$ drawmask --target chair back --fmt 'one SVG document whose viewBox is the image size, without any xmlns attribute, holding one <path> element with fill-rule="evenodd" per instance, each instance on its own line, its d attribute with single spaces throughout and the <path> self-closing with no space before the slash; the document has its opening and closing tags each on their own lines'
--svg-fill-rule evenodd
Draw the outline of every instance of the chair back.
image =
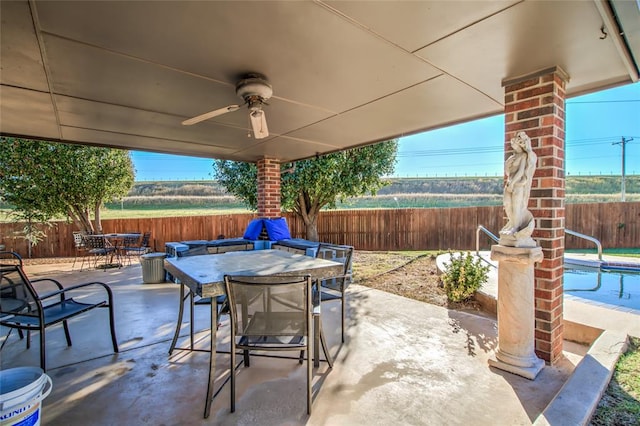
<svg viewBox="0 0 640 426">
<path fill-rule="evenodd" d="M 150 238 L 151 236 L 151 232 L 145 232 L 142 237 L 142 238 L 140 242 L 140 248 L 149 247 Z"/>
<path fill-rule="evenodd" d="M 343 263 L 343 272 L 337 277 L 323 281 L 321 286 L 332 288 L 339 290 L 342 284 L 345 289 L 351 281 L 351 275 L 352 261 L 354 248 L 351 246 L 341 245 L 326 243 L 320 243 L 316 253 L 316 257 Z"/>
<path fill-rule="evenodd" d="M 271 343 L 279 345 L 299 344 L 303 337 L 309 337 L 311 324 L 311 298 L 312 284 L 310 276 L 284 277 L 269 276 L 265 277 L 225 276 L 225 282 L 229 304 L 232 331 L 232 335 L 246 345 L 267 346 Z"/>
<path fill-rule="evenodd" d="M 4 320 L 19 321 L 19 317 L 34 317 L 39 318 L 42 311 L 42 306 L 35 290 L 23 270 L 22 258 L 16 253 L 12 252 L 0 252 L 0 320 Z"/>
<path fill-rule="evenodd" d="M 107 246 L 106 238 L 102 235 L 87 235 L 83 237 L 86 246 L 89 250 L 100 249 L 105 249 Z"/>
<path fill-rule="evenodd" d="M 75 248 L 78 249 L 85 248 L 86 246 L 84 241 L 85 233 L 79 231 L 75 231 L 73 232 L 74 244 Z"/>
<path fill-rule="evenodd" d="M 122 246 L 126 248 L 137 247 L 138 247 L 138 241 L 140 241 L 140 236 L 139 234 L 137 236 L 133 236 L 133 235 L 129 236 L 125 236 L 123 239 Z"/>
</svg>

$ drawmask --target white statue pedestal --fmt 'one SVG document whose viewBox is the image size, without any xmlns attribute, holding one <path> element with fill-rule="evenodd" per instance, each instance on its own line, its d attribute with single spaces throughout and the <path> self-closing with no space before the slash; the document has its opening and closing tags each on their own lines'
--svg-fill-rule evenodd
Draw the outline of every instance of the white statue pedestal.
<svg viewBox="0 0 640 426">
<path fill-rule="evenodd" d="M 495 358 L 489 358 L 489 364 L 494 367 L 533 380 L 545 365 L 544 361 L 535 355 L 535 344 L 534 333 L 535 329 L 534 294 L 534 263 L 541 261 L 543 257 L 542 249 L 538 247 L 527 248 L 492 245 L 491 259 L 499 262 L 498 277 L 498 298 L 497 302 L 498 332 L 498 347 L 495 353 Z"/>
</svg>

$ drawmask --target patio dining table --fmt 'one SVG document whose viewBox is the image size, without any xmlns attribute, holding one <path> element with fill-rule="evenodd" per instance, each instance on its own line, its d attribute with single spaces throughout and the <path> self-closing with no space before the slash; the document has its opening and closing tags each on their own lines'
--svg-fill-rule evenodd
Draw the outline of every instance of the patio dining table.
<svg viewBox="0 0 640 426">
<path fill-rule="evenodd" d="M 221 254 L 171 258 L 164 259 L 165 269 L 195 294 L 202 297 L 214 297 L 225 294 L 224 275 L 261 276 L 292 276 L 311 275 L 313 280 L 336 277 L 341 273 L 343 267 L 341 263 L 278 250 L 260 250 L 254 251 L 229 252 Z M 209 375 L 204 417 L 209 417 L 213 395 L 215 366 L 217 310 L 212 306 L 211 313 L 211 342 Z M 319 356 L 318 343 L 318 325 L 314 323 L 314 356 L 317 361 Z M 313 321 L 320 321 L 317 317 Z"/>
</svg>

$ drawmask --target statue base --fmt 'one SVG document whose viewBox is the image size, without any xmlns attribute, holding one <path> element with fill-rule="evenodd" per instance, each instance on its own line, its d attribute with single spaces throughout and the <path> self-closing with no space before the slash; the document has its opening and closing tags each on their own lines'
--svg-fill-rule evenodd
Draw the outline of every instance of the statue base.
<svg viewBox="0 0 640 426">
<path fill-rule="evenodd" d="M 518 239 L 513 236 L 509 236 L 501 235 L 499 241 L 499 245 L 507 247 L 526 248 L 535 248 L 537 245 L 535 241 L 531 237 L 523 238 Z"/>
<path fill-rule="evenodd" d="M 493 245 L 491 253 L 491 259 L 499 262 L 498 275 L 498 346 L 493 357 L 489 361 L 490 366 L 533 380 L 546 364 L 534 354 L 535 334 L 534 264 L 543 259 L 542 249 L 538 247 L 518 247 L 498 245 Z"/>
<path fill-rule="evenodd" d="M 530 367 L 523 367 L 500 361 L 496 353 L 496 356 L 489 359 L 488 362 L 490 366 L 494 367 L 507 372 L 526 378 L 530 380 L 534 380 L 538 374 L 545 366 L 545 362 L 541 359 L 537 358 L 534 364 Z"/>
</svg>

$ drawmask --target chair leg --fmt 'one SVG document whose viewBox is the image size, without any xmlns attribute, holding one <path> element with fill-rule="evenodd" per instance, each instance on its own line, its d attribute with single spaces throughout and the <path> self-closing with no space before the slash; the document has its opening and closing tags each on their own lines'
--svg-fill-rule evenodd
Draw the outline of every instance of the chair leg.
<svg viewBox="0 0 640 426">
<path fill-rule="evenodd" d="M 82 260 L 80 268 L 80 272 L 82 272 L 85 261 L 87 257 L 87 255 L 88 254 L 84 253 L 82 255 Z"/>
<path fill-rule="evenodd" d="M 307 350 L 309 355 L 307 358 L 307 411 L 308 415 L 311 415 L 312 407 L 312 371 L 311 348 L 313 339 L 310 334 L 307 337 Z"/>
<path fill-rule="evenodd" d="M 341 333 L 342 343 L 346 342 L 345 341 L 345 330 L 346 308 L 346 295 L 343 289 L 341 296 L 341 316 L 342 314 L 341 323 Z"/>
<path fill-rule="evenodd" d="M 65 319 L 63 322 L 63 326 L 67 343 L 68 346 L 72 346 L 71 338 L 68 326 L 68 323 Z"/>
<path fill-rule="evenodd" d="M 45 373 L 46 371 L 46 363 L 45 342 L 45 328 L 41 326 L 40 331 L 40 339 L 39 337 L 40 345 L 40 362 L 41 368 Z"/>
<path fill-rule="evenodd" d="M 118 353 L 119 351 L 116 335 L 115 324 L 115 320 L 114 309 L 112 299 L 113 298 L 109 297 L 109 314 L 110 330 L 112 342 L 114 353 Z"/>
<path fill-rule="evenodd" d="M 235 412 L 235 375 L 236 377 L 235 367 L 236 355 L 235 338 L 232 336 L 230 351 L 230 412 Z"/>
<path fill-rule="evenodd" d="M 313 353 L 309 353 L 309 358 L 313 358 L 314 367 L 319 367 L 320 363 L 320 358 L 318 341 L 321 340 L 322 335 L 321 322 L 321 316 L 318 314 L 313 314 L 313 334 L 314 332 L 313 338 L 314 342 L 313 349 Z"/>
</svg>

